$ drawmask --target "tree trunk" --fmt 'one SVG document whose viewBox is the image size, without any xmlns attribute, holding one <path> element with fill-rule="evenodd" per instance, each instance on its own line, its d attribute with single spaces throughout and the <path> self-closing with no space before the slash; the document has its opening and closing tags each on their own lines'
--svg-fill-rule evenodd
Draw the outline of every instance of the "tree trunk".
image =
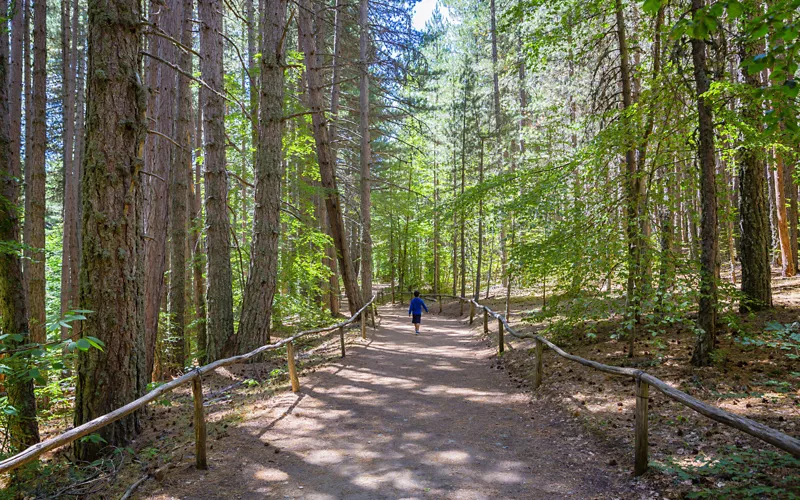
<svg viewBox="0 0 800 500">
<path fill-rule="evenodd" d="M 26 264 L 25 269 L 27 289 L 27 310 L 29 317 L 29 329 L 32 341 L 42 343 L 46 342 L 46 320 L 45 297 L 46 293 L 45 272 L 45 252 L 46 176 L 46 77 L 47 50 L 46 45 L 46 3 L 43 1 L 34 3 L 33 56 L 33 66 L 31 120 L 32 127 L 30 149 L 26 159 L 25 220 L 25 248 Z"/>
<path fill-rule="evenodd" d="M 346 238 L 337 185 L 327 126 L 323 110 L 322 88 L 316 41 L 313 37 L 311 0 L 301 0 L 298 17 L 299 31 L 302 42 L 306 67 L 306 75 L 308 83 L 309 104 L 312 114 L 312 121 L 322 184 L 325 191 L 325 201 L 332 234 L 351 313 L 355 312 L 361 308 L 362 304 Z"/>
<path fill-rule="evenodd" d="M 739 256 L 741 264 L 741 287 L 742 297 L 739 309 L 743 312 L 755 311 L 772 307 L 770 251 L 771 243 L 770 222 L 766 196 L 767 186 L 763 153 L 751 147 L 737 149 L 737 162 L 739 166 L 739 213 L 740 233 Z M 760 105 L 746 100 L 741 103 L 740 113 L 744 122 L 755 130 L 760 130 L 762 119 Z M 742 60 L 760 53 L 763 46 L 763 42 L 742 42 L 739 51 Z M 753 88 L 761 87 L 759 75 L 753 75 L 743 70 L 742 75 L 746 84 Z M 749 5 L 750 9 L 754 9 L 755 5 Z"/>
<path fill-rule="evenodd" d="M 9 96 L 9 85 L 0 85 L 0 242 L 20 243 L 18 210 L 19 196 L 19 162 L 12 162 L 10 118 L 10 101 L 19 99 L 18 95 Z M 7 403 L 17 409 L 17 414 L 9 415 L 7 423 L 11 447 L 18 451 L 38 442 L 39 438 L 33 381 L 20 378 L 26 367 L 27 356 L 5 358 L 4 362 L 13 372 L 6 380 Z M 22 340 L 12 344 L 25 344 L 33 340 L 29 335 L 29 329 L 20 258 L 16 252 L 0 251 L 0 331 L 9 335 L 22 335 Z M 9 52 L 8 37 L 3 37 L 0 41 L 0 82 L 9 82 Z M 0 12 L 7 12 L 8 5 L 6 0 L 0 0 Z M 37 10 L 37 24 L 41 24 L 44 20 L 38 16 L 42 11 Z M 20 29 L 20 24 L 15 23 L 15 28 Z"/>
<path fill-rule="evenodd" d="M 147 129 L 145 121 L 146 90 L 142 86 L 139 71 L 140 37 L 139 30 L 141 15 L 139 2 L 134 0 L 89 0 L 89 78 L 85 164 L 82 189 L 85 208 L 82 225 L 83 241 L 80 281 L 80 304 L 92 312 L 82 324 L 82 335 L 97 338 L 105 343 L 105 348 L 78 352 L 77 364 L 75 426 L 80 425 L 126 404 L 143 394 L 146 384 L 144 341 L 142 231 L 141 153 Z M 139 411 L 97 431 L 109 446 L 125 447 L 140 429 Z M 93 461 L 107 444 L 77 441 L 75 445 L 76 456 L 81 460 Z"/>
<path fill-rule="evenodd" d="M 152 373 L 162 300 L 165 293 L 165 275 L 168 251 L 167 244 L 168 225 L 171 202 L 168 181 L 170 177 L 170 167 L 178 153 L 172 142 L 152 133 L 146 138 L 145 167 L 150 174 L 144 179 L 145 213 L 145 233 L 148 237 L 145 241 L 145 341 L 148 377 Z M 171 136 L 174 132 L 177 74 L 173 69 L 157 61 L 151 61 L 148 78 L 152 91 L 156 88 L 155 95 L 149 99 L 148 107 L 153 119 L 148 120 L 151 128 L 166 136 Z M 181 35 L 177 15 L 180 10 L 180 3 L 164 5 L 158 0 L 151 0 L 151 8 L 155 16 L 151 15 L 151 21 L 174 38 L 179 39 Z M 160 37 L 151 37 L 151 50 L 166 61 L 176 62 L 176 50 L 173 43 Z"/>
<path fill-rule="evenodd" d="M 188 208 L 188 185 L 192 170 L 191 111 L 191 93 L 189 76 L 178 74 L 176 98 L 177 114 L 174 126 L 174 139 L 181 146 L 175 148 L 170 171 L 170 184 L 171 188 L 169 262 L 170 275 L 168 304 L 169 318 L 169 353 L 168 360 L 172 374 L 176 374 L 186 366 L 185 338 L 186 280 L 186 255 Z M 179 6 L 176 2 L 171 7 L 169 27 L 175 32 L 175 38 L 179 36 L 182 44 L 192 47 L 192 35 L 193 0 L 182 0 Z M 180 50 L 179 65 L 185 73 L 192 74 L 192 53 Z"/>
<path fill-rule="evenodd" d="M 61 273 L 61 311 L 62 315 L 72 308 L 77 308 L 77 281 L 73 281 L 73 266 L 79 266 L 79 247 L 75 244 L 79 230 L 78 207 L 78 191 L 80 183 L 78 176 L 79 167 L 76 163 L 75 133 L 75 120 L 76 72 L 77 62 L 72 57 L 78 54 L 71 49 L 77 46 L 78 26 L 73 24 L 70 9 L 71 1 L 62 1 L 61 6 L 61 14 L 62 44 L 61 48 L 62 60 L 62 159 L 64 179 L 62 268 Z M 72 333 L 70 329 L 61 327 L 61 337 L 66 338 Z"/>
<path fill-rule="evenodd" d="M 201 365 L 207 363 L 207 357 L 205 352 L 207 344 L 207 312 L 205 296 L 206 286 L 203 270 L 206 263 L 206 258 L 204 242 L 201 237 L 203 216 L 202 209 L 202 183 L 203 175 L 201 169 L 202 163 L 198 155 L 195 163 L 194 180 L 192 184 L 192 225 L 193 229 L 190 236 L 190 244 L 192 251 L 193 294 L 195 308 L 196 338 L 196 346 L 198 361 Z M 202 93 L 198 93 L 199 98 L 195 118 L 194 148 L 200 151 L 203 134 L 202 127 Z"/>
<path fill-rule="evenodd" d="M 261 35 L 259 126 L 255 168 L 255 207 L 250 267 L 243 298 L 242 312 L 238 335 L 238 353 L 248 352 L 270 341 L 269 328 L 277 277 L 279 251 L 281 188 L 283 169 L 282 145 L 283 125 L 284 76 L 282 42 L 286 10 L 286 0 L 266 0 L 265 9 L 260 17 Z"/>
<path fill-rule="evenodd" d="M 230 259 L 230 224 L 227 211 L 227 199 L 228 193 L 225 146 L 225 104 L 222 94 L 224 90 L 222 20 L 221 4 L 213 0 L 198 0 L 200 22 L 201 74 L 203 79 L 213 90 L 201 89 L 204 103 L 203 112 L 206 227 L 207 235 L 207 274 L 208 278 L 207 303 L 208 308 L 206 358 L 210 362 L 221 359 L 226 342 L 232 340 L 233 328 L 232 273 Z"/>
<path fill-rule="evenodd" d="M 369 36 L 369 0 L 359 0 L 360 49 L 359 53 L 360 65 L 359 106 L 360 159 L 361 189 L 360 208 L 362 225 L 361 230 L 361 260 L 362 298 L 365 303 L 369 301 L 372 295 L 372 248 L 371 225 L 371 161 L 369 97 Z"/>
<path fill-rule="evenodd" d="M 798 269 L 798 200 L 798 189 L 795 180 L 795 173 L 797 166 L 795 162 L 788 161 L 785 165 L 785 178 L 786 196 L 788 204 L 787 209 L 787 215 L 789 223 L 790 245 L 792 252 L 793 264 L 796 272 Z"/>
<path fill-rule="evenodd" d="M 784 174 L 785 168 L 783 154 L 776 149 L 774 152 L 774 182 L 779 241 L 781 252 L 781 260 L 782 276 L 789 277 L 795 276 L 796 272 L 794 264 L 794 253 L 791 244 L 787 211 L 787 204 Z"/>
<path fill-rule="evenodd" d="M 637 336 L 640 319 L 641 292 L 640 287 L 642 271 L 641 267 L 642 239 L 639 225 L 640 199 L 640 182 L 636 159 L 636 154 L 633 144 L 628 144 L 625 155 L 626 171 L 625 181 L 626 185 L 627 238 L 628 242 L 628 273 L 626 291 L 626 299 L 629 318 L 632 324 L 630 334 L 628 338 L 628 357 L 634 357 L 634 343 Z M 623 111 L 627 110 L 633 105 L 632 96 L 630 67 L 624 13 L 621 0 L 615 0 L 618 43 L 620 54 L 620 69 L 622 85 Z"/>
<path fill-rule="evenodd" d="M 481 197 L 479 201 L 479 205 L 478 222 L 479 226 L 478 231 L 478 240 L 477 263 L 474 296 L 476 302 L 480 297 L 481 275 L 481 271 L 483 248 L 483 232 L 484 228 L 483 219 L 483 197 Z M 479 164 L 479 185 L 483 183 L 484 177 L 484 139 L 481 137 L 481 144 Z M 492 0 L 492 4 L 495 2 Z"/>
<path fill-rule="evenodd" d="M 711 105 L 701 96 L 710 89 L 710 82 L 706 71 L 706 42 L 693 37 L 691 40 L 699 124 L 699 148 L 698 153 L 700 164 L 701 224 L 700 292 L 698 318 L 699 333 L 692 357 L 692 364 L 696 366 L 705 366 L 711 363 L 711 353 L 715 344 L 717 305 L 717 279 L 718 237 L 714 135 Z M 703 0 L 692 0 L 692 15 L 696 14 L 703 6 Z"/>
</svg>

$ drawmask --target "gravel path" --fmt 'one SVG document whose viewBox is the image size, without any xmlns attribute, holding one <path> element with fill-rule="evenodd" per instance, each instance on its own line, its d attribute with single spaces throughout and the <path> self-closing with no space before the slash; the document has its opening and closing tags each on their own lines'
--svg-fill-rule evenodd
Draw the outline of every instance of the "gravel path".
<svg viewBox="0 0 800 500">
<path fill-rule="evenodd" d="M 348 350 L 348 356 L 301 378 L 301 393 L 282 393 L 264 402 L 236 426 L 227 429 L 226 438 L 214 441 L 209 453 L 210 471 L 200 472 L 185 468 L 177 470 L 161 483 L 151 483 L 139 498 L 299 498 L 322 499 L 433 498 L 474 499 L 521 498 L 632 498 L 629 478 L 620 476 L 599 444 L 556 408 L 537 408 L 503 370 L 492 368 L 493 351 L 457 319 L 428 315 L 423 318 L 422 334 L 416 337 L 403 309 L 383 308 L 380 329 L 368 331 L 371 343 Z"/>
</svg>

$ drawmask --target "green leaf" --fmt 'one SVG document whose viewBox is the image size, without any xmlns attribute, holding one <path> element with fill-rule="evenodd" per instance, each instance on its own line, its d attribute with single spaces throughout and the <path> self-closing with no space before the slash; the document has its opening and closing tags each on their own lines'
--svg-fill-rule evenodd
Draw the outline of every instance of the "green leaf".
<svg viewBox="0 0 800 500">
<path fill-rule="evenodd" d="M 643 5 L 643 9 L 646 13 L 651 14 L 656 14 L 661 7 L 661 0 L 644 0 Z"/>
<path fill-rule="evenodd" d="M 84 338 L 80 339 L 76 342 L 76 344 L 77 348 L 81 350 L 86 351 L 91 347 L 91 344 L 88 339 Z"/>
<path fill-rule="evenodd" d="M 743 14 L 744 10 L 742 4 L 736 0 L 732 0 L 728 2 L 727 10 L 729 17 L 733 19 L 740 18 Z"/>
</svg>

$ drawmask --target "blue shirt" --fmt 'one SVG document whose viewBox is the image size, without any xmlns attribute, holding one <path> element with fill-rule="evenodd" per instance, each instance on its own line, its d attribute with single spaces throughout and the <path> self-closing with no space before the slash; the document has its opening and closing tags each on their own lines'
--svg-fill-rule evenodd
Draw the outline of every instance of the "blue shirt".
<svg viewBox="0 0 800 500">
<path fill-rule="evenodd" d="M 428 310 L 423 300 L 419 297 L 414 297 L 410 303 L 409 310 L 409 314 L 420 315 L 422 314 L 422 309 L 424 308 L 427 314 Z"/>
</svg>

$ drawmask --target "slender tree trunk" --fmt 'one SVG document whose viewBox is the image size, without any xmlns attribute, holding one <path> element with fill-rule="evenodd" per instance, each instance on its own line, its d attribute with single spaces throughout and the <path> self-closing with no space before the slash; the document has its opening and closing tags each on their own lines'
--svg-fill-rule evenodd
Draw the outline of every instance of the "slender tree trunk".
<svg viewBox="0 0 800 500">
<path fill-rule="evenodd" d="M 440 265 L 441 255 L 440 228 L 439 205 L 439 188 L 438 173 L 436 161 L 436 149 L 434 148 L 434 220 L 434 274 L 433 293 L 437 295 L 440 293 L 440 286 L 441 272 Z"/>
<path fill-rule="evenodd" d="M 483 198 L 481 197 L 479 201 L 479 207 L 478 222 L 479 226 L 478 231 L 478 240 L 477 263 L 474 297 L 477 301 L 480 297 L 481 276 L 483 249 L 483 232 L 484 228 L 483 217 Z M 479 184 L 482 184 L 484 179 L 484 139 L 481 137 L 481 144 L 479 164 Z"/>
<path fill-rule="evenodd" d="M 258 148 L 256 155 L 255 174 L 256 178 L 255 195 L 256 206 L 254 216 L 250 268 L 244 294 L 238 338 L 238 352 L 244 353 L 270 342 L 269 327 L 271 318 L 273 297 L 276 289 L 279 251 L 281 188 L 281 179 L 283 175 L 283 160 L 282 151 L 283 123 L 284 77 L 282 37 L 285 23 L 286 0 L 265 0 L 265 9 L 261 16 L 260 105 Z"/>
<path fill-rule="evenodd" d="M 698 153 L 700 164 L 701 224 L 700 292 L 698 318 L 699 334 L 692 357 L 692 364 L 696 366 L 707 366 L 711 361 L 711 352 L 714 348 L 716 335 L 718 232 L 713 119 L 711 106 L 702 96 L 709 90 L 710 84 L 706 67 L 706 42 L 697 38 L 691 39 L 699 125 L 699 148 Z M 703 0 L 692 0 L 692 15 L 696 14 L 703 6 Z"/>
<path fill-rule="evenodd" d="M 359 0 L 360 47 L 359 54 L 360 64 L 359 105 L 359 131 L 361 138 L 360 146 L 361 188 L 360 208 L 362 225 L 361 230 L 362 239 L 361 246 L 361 262 L 362 296 L 364 302 L 369 301 L 372 295 L 372 248 L 371 225 L 371 152 L 370 137 L 369 60 L 369 0 Z"/>
<path fill-rule="evenodd" d="M 83 254 L 80 284 L 80 304 L 93 312 L 82 324 L 82 335 L 99 338 L 105 345 L 104 350 L 92 349 L 78 353 L 75 413 L 75 425 L 79 425 L 120 407 L 141 395 L 145 389 L 147 378 L 145 371 L 143 284 L 141 154 L 146 134 L 145 111 L 146 94 L 139 72 L 141 4 L 135 0 L 89 0 L 89 89 L 83 195 L 86 210 L 83 215 Z M 97 431 L 109 446 L 126 446 L 140 429 L 139 412 L 134 413 Z M 94 460 L 106 444 L 78 440 L 75 444 L 76 456 L 82 460 Z"/>
<path fill-rule="evenodd" d="M 232 275 L 230 259 L 230 224 L 227 211 L 228 192 L 225 147 L 225 103 L 221 94 L 224 90 L 222 20 L 221 4 L 213 0 L 198 0 L 200 21 L 201 73 L 203 80 L 214 90 L 201 89 L 204 105 L 203 109 L 205 196 L 207 243 L 207 274 L 208 278 L 207 299 L 207 338 L 206 353 L 207 361 L 214 361 L 222 357 L 225 344 L 231 340 L 233 335 L 233 316 Z"/>
<path fill-rule="evenodd" d="M 767 186 L 763 153 L 751 147 L 737 149 L 737 161 L 739 168 L 739 214 L 740 234 L 739 255 L 741 263 L 741 287 L 742 297 L 739 309 L 743 312 L 755 311 L 772 307 L 770 252 L 771 240 L 767 193 Z M 740 113 L 744 122 L 757 131 L 761 126 L 761 110 L 758 104 L 746 100 L 741 103 Z M 762 42 L 742 42 L 739 48 L 741 60 L 759 53 L 763 46 Z M 742 75 L 746 84 L 754 88 L 760 87 L 759 75 L 752 75 L 743 70 Z M 748 5 L 751 15 L 755 15 L 755 1 Z"/>
<path fill-rule="evenodd" d="M 73 47 L 77 48 L 78 27 L 74 16 L 71 22 L 70 1 L 61 1 L 62 55 L 62 122 L 63 126 L 62 141 L 62 161 L 64 174 L 63 235 L 61 282 L 61 315 L 78 306 L 76 302 L 78 288 L 77 279 L 77 274 L 73 272 L 73 267 L 79 268 L 79 247 L 75 244 L 78 237 L 79 226 L 78 211 L 78 194 L 80 182 L 78 175 L 80 167 L 76 162 L 77 156 L 75 122 L 76 71 L 77 63 L 74 57 L 78 55 Z M 61 327 L 61 337 L 66 338 L 72 333 L 70 329 Z"/>
<path fill-rule="evenodd" d="M 785 178 L 786 196 L 788 204 L 787 209 L 787 215 L 789 223 L 790 240 L 792 252 L 793 264 L 796 271 L 798 270 L 798 200 L 798 188 L 795 179 L 795 172 L 798 165 L 794 162 L 789 161 L 785 163 Z"/>
<path fill-rule="evenodd" d="M 639 225 L 640 199 L 640 181 L 633 144 L 629 144 L 625 152 L 626 172 L 626 196 L 628 255 L 628 273 L 626 290 L 628 315 L 632 324 L 629 337 L 628 352 L 628 357 L 633 357 L 635 340 L 637 336 L 640 319 L 641 290 L 638 288 L 641 281 L 641 233 Z M 621 0 L 615 0 L 618 41 L 618 45 L 620 53 L 620 69 L 622 85 L 623 110 L 627 110 L 633 105 L 632 96 L 630 67 L 624 13 Z"/>
<path fill-rule="evenodd" d="M 774 163 L 775 167 L 773 171 L 774 177 L 774 182 L 779 241 L 781 252 L 781 262 L 782 274 L 785 278 L 795 276 L 796 272 L 790 235 L 784 174 L 785 167 L 783 154 L 779 151 L 775 149 L 774 154 L 775 161 Z"/>
<path fill-rule="evenodd" d="M 9 95 L 9 85 L 0 85 L 0 241 L 20 243 L 18 210 L 19 196 L 20 161 L 12 162 L 12 143 L 10 121 L 10 101 L 19 99 L 19 95 Z M 33 380 L 24 380 L 20 375 L 26 366 L 27 356 L 5 358 L 4 362 L 13 372 L 6 380 L 5 386 L 9 405 L 17 410 L 16 414 L 8 415 L 9 443 L 14 450 L 21 450 L 38 442 L 39 438 Z M 21 335 L 22 339 L 18 344 L 25 344 L 33 340 L 29 334 L 29 325 L 22 276 L 22 266 L 18 254 L 14 252 L 0 252 L 0 331 L 8 335 Z M 8 36 L 0 38 L 0 82 L 9 82 L 9 49 Z M 0 12 L 8 12 L 8 5 L 6 0 L 0 0 Z M 18 30 L 21 26 L 15 22 L 15 26 Z"/>
<path fill-rule="evenodd" d="M 195 165 L 192 200 L 192 229 L 190 237 L 190 244 L 192 251 L 193 295 L 195 305 L 196 341 L 196 346 L 198 357 L 198 361 L 201 365 L 206 363 L 207 359 L 206 353 L 207 339 L 207 311 L 205 297 L 206 284 L 203 272 L 206 262 L 206 257 L 202 235 L 202 223 L 203 219 L 202 206 L 202 184 L 203 175 L 201 169 L 202 163 L 198 155 Z M 195 117 L 196 122 L 194 138 L 196 150 L 200 150 L 203 135 L 202 126 L 202 93 L 198 93 L 199 101 Z"/>
<path fill-rule="evenodd" d="M 170 183 L 171 189 L 169 263 L 170 274 L 168 303 L 169 315 L 169 364 L 173 374 L 177 374 L 186 364 L 185 340 L 186 278 L 185 268 L 186 262 L 188 207 L 188 186 L 192 170 L 191 111 L 191 93 L 189 76 L 178 74 L 176 99 L 177 103 L 177 114 L 174 126 L 174 138 L 180 146 L 175 148 L 170 173 Z M 180 5 L 176 4 L 170 7 L 176 11 L 170 15 L 176 18 L 169 25 L 179 32 L 181 43 L 186 46 L 192 46 L 193 0 L 181 0 Z M 192 68 L 191 52 L 179 51 L 179 65 L 185 73 L 191 74 Z"/>
<path fill-rule="evenodd" d="M 326 192 L 325 200 L 333 238 L 349 304 L 350 312 L 354 313 L 361 308 L 362 304 L 346 238 L 337 185 L 328 128 L 324 117 L 321 78 L 317 56 L 317 48 L 312 29 L 312 9 L 310 0 L 301 0 L 298 15 L 300 37 L 302 41 L 307 72 L 309 103 L 312 113 L 312 120 L 322 184 Z"/>
</svg>

